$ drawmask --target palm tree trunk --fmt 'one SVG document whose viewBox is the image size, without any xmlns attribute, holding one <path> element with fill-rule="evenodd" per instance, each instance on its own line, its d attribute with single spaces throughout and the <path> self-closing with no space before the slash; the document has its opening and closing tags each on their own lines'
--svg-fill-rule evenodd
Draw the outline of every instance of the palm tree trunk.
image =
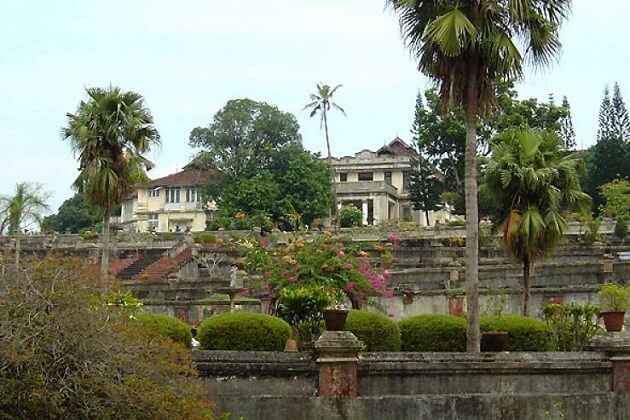
<svg viewBox="0 0 630 420">
<path fill-rule="evenodd" d="M 18 270 L 20 265 L 21 245 L 21 237 L 20 233 L 18 228 L 18 230 L 15 235 L 16 235 L 15 259 L 16 270 L 17 268 Z"/>
<path fill-rule="evenodd" d="M 530 260 L 526 257 L 523 261 L 524 290 L 523 303 L 523 316 L 530 316 L 530 296 L 531 298 L 530 291 Z"/>
<path fill-rule="evenodd" d="M 479 244 L 477 171 L 477 133 L 476 120 L 478 108 L 478 89 L 477 82 L 478 69 L 476 57 L 474 53 L 470 60 L 466 98 L 466 131 L 465 154 L 465 194 L 466 216 L 466 247 L 465 251 L 466 271 L 467 327 L 467 352 L 480 352 L 479 300 L 478 296 Z"/>
<path fill-rule="evenodd" d="M 327 115 L 325 106 L 322 111 L 323 113 L 323 117 L 325 132 L 326 141 L 328 158 L 328 163 L 330 167 L 331 175 L 332 199 L 332 203 L 330 212 L 331 223 L 333 218 L 336 215 L 337 205 L 336 184 L 335 181 L 335 171 L 332 162 L 332 157 L 330 145 L 328 128 L 327 121 Z"/>
<path fill-rule="evenodd" d="M 108 282 L 109 266 L 110 236 L 109 238 L 110 226 L 110 212 L 105 210 L 103 218 L 102 244 L 101 267 L 101 286 L 104 288 Z"/>
</svg>

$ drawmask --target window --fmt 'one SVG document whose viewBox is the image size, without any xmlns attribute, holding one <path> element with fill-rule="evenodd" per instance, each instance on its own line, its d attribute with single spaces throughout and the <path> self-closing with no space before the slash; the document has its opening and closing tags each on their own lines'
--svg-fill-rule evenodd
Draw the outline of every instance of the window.
<svg viewBox="0 0 630 420">
<path fill-rule="evenodd" d="M 186 202 L 197 202 L 198 200 L 198 193 L 196 188 L 187 188 L 186 191 Z"/>
<path fill-rule="evenodd" d="M 387 185 L 392 185 L 392 173 L 391 171 L 387 171 L 385 172 L 384 173 L 384 180 Z"/>
<path fill-rule="evenodd" d="M 407 192 L 409 191 L 410 183 L 410 172 L 403 172 L 403 192 Z"/>
<path fill-rule="evenodd" d="M 159 188 L 150 188 L 149 190 L 148 188 L 148 193 L 149 197 L 159 197 Z"/>
<path fill-rule="evenodd" d="M 358 180 L 361 181 L 372 181 L 373 179 L 373 173 L 371 172 L 360 172 L 362 173 L 358 173 Z"/>
<path fill-rule="evenodd" d="M 347 182 L 347 173 L 341 173 L 340 172 L 339 177 L 340 182 Z"/>
<path fill-rule="evenodd" d="M 403 210 L 403 216 L 402 214 L 403 221 L 412 221 L 411 208 L 410 206 L 405 206 L 401 209 Z"/>
<path fill-rule="evenodd" d="M 168 188 L 164 191 L 166 191 L 166 203 L 179 203 L 180 201 L 180 190 L 179 186 L 174 188 Z"/>
<path fill-rule="evenodd" d="M 159 227 L 158 214 L 154 213 L 150 213 L 148 216 L 148 224 L 149 230 L 158 230 Z"/>
</svg>

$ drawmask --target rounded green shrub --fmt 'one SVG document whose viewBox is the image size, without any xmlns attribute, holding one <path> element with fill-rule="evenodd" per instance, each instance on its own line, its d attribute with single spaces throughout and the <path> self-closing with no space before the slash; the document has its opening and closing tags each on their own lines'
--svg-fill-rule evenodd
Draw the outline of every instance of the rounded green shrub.
<svg viewBox="0 0 630 420">
<path fill-rule="evenodd" d="M 501 316 L 494 316 L 482 317 L 480 321 L 480 327 L 481 331 L 504 331 L 508 332 L 508 337 L 506 347 L 506 351 L 550 351 L 552 348 L 551 336 L 549 328 L 545 322 L 536 319 L 523 316 L 509 315 L 503 315 Z"/>
<path fill-rule="evenodd" d="M 190 348 L 192 338 L 191 327 L 187 324 L 178 319 L 173 317 L 145 312 L 140 312 L 133 317 L 146 328 L 154 331 L 160 335 L 168 337 L 175 341 L 183 344 L 188 348 Z"/>
<path fill-rule="evenodd" d="M 197 243 L 214 243 L 217 241 L 217 237 L 214 233 L 205 231 L 201 231 L 203 232 L 197 232 L 193 233 L 192 237 L 194 242 Z"/>
<path fill-rule="evenodd" d="M 466 322 L 465 318 L 448 315 L 431 314 L 433 315 L 420 315 L 405 319 L 400 321 L 398 325 L 400 329 L 402 341 L 401 351 L 424 351 L 428 352 L 435 351 L 454 352 L 465 351 L 466 345 Z"/>
<path fill-rule="evenodd" d="M 352 332 L 356 337 L 364 343 L 366 351 L 400 351 L 401 347 L 401 337 L 399 328 L 396 323 L 384 316 L 378 314 L 357 310 L 350 310 L 345 326 L 345 329 Z"/>
<path fill-rule="evenodd" d="M 201 349 L 208 350 L 236 350 L 279 351 L 283 350 L 287 339 L 291 338 L 291 328 L 286 322 L 279 318 L 261 313 L 241 312 L 236 312 L 212 316 L 205 319 L 199 328 L 197 338 L 199 340 Z"/>
</svg>

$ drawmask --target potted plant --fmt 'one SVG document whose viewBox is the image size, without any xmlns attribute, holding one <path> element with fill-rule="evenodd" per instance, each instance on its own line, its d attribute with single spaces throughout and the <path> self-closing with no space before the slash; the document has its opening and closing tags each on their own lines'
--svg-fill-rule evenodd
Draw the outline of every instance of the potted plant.
<svg viewBox="0 0 630 420">
<path fill-rule="evenodd" d="M 391 252 L 387 251 L 383 253 L 382 253 L 380 257 L 381 261 L 381 268 L 386 269 L 391 269 L 393 264 L 393 255 Z"/>
<path fill-rule="evenodd" d="M 322 286 L 312 285 L 296 286 L 283 288 L 278 294 L 280 314 L 292 327 L 292 338 L 288 339 L 285 347 L 285 351 L 297 351 L 298 344 L 301 350 L 309 348 L 313 339 L 321 332 L 321 326 L 322 312 L 331 302 L 328 292 Z"/>
<path fill-rule="evenodd" d="M 323 315 L 327 331 L 342 331 L 344 328 L 346 319 L 348 315 L 348 310 L 345 306 L 345 299 L 346 297 L 343 291 L 336 289 L 329 293 L 332 304 L 330 306 L 323 310 Z"/>
<path fill-rule="evenodd" d="M 627 311 L 630 306 L 630 288 L 621 285 L 610 283 L 608 283 L 603 285 L 599 292 L 600 304 L 601 311 L 600 314 L 604 320 L 604 323 L 607 331 L 619 331 L 623 328 L 625 312 Z"/>
</svg>

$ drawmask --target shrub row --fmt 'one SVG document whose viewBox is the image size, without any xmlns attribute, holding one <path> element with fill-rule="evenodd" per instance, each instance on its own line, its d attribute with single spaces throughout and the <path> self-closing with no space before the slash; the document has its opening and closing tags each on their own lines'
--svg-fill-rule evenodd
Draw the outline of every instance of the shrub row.
<svg viewBox="0 0 630 420">
<path fill-rule="evenodd" d="M 466 350 L 466 322 L 465 318 L 446 315 L 421 315 L 402 320 L 398 324 L 381 315 L 364 311 L 350 310 L 346 324 L 346 330 L 353 332 L 365 345 L 364 351 L 401 351 L 457 352 Z M 281 351 L 284 347 L 286 340 L 291 337 L 291 328 L 287 323 L 279 318 L 259 313 L 239 312 L 228 314 L 217 315 L 206 319 L 199 328 L 198 338 L 202 349 L 211 350 L 242 350 Z M 548 351 L 552 349 L 550 330 L 544 322 L 531 318 L 507 315 L 501 316 L 482 317 L 480 325 L 482 331 L 508 331 L 507 351 Z"/>
<path fill-rule="evenodd" d="M 155 332 L 160 335 L 168 337 L 177 342 L 181 343 L 189 349 L 191 346 L 192 335 L 190 326 L 177 318 L 145 312 L 140 312 L 133 317 L 147 328 Z"/>
</svg>

